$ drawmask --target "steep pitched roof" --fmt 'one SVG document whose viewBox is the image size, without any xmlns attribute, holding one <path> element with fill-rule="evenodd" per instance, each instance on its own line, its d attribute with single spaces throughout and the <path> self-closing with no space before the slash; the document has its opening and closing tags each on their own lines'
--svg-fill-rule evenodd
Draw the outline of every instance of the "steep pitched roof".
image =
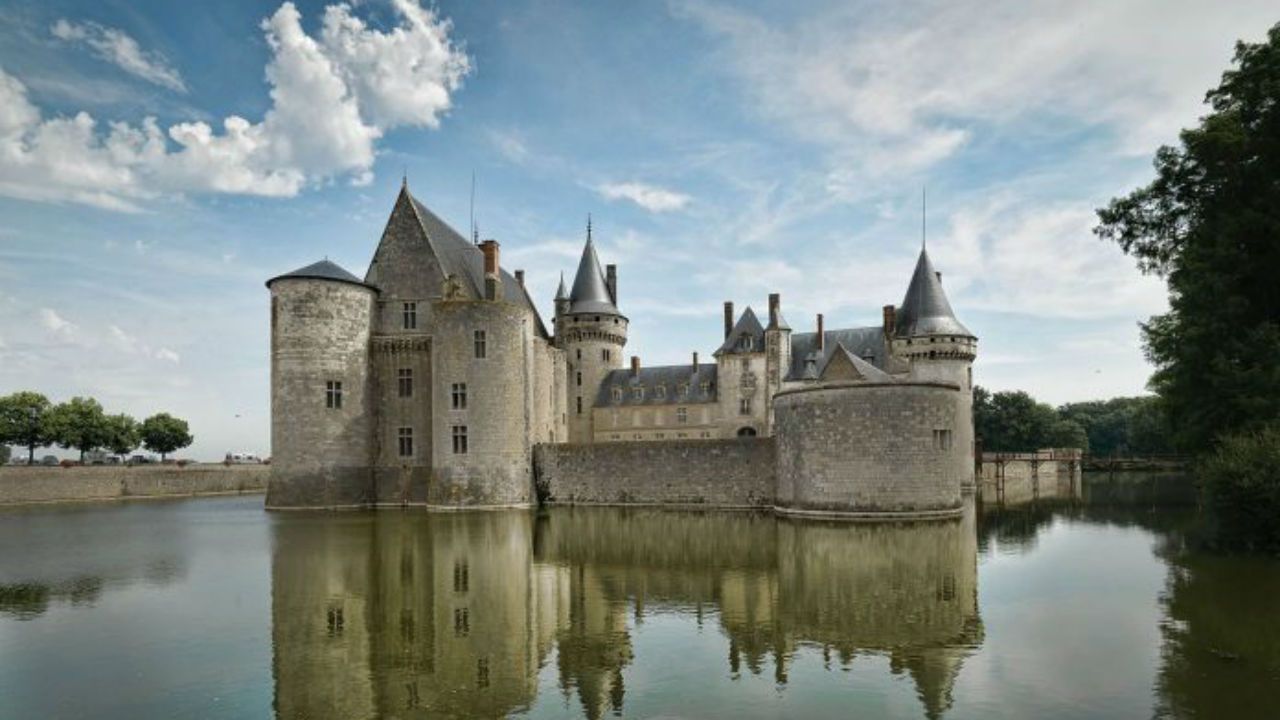
<svg viewBox="0 0 1280 720">
<path fill-rule="evenodd" d="M 569 297 L 570 301 L 569 313 L 599 313 L 620 314 L 610 295 L 606 279 L 598 258 L 590 234 L 588 236 Z"/>
<path fill-rule="evenodd" d="M 604 377 L 597 395 L 596 407 L 651 405 L 686 405 L 714 403 L 717 397 L 717 365 L 713 363 L 700 363 L 696 372 L 691 364 L 681 365 L 642 367 L 637 377 L 628 369 L 613 370 Z M 681 384 L 687 385 L 687 395 L 682 397 L 677 392 Z M 615 401 L 612 393 L 615 388 L 622 390 L 621 398 Z M 664 396 L 658 397 L 656 389 L 659 385 L 665 388 Z M 641 398 L 636 398 L 632 392 L 636 388 L 642 388 Z M 707 393 L 702 391 L 702 383 L 708 383 Z"/>
<path fill-rule="evenodd" d="M 743 312 L 723 343 L 712 355 L 718 356 L 723 353 L 748 352 L 761 352 L 765 351 L 764 329 L 753 310 L 748 306 Z M 749 350 L 744 345 L 745 338 L 750 338 Z"/>
<path fill-rule="evenodd" d="M 867 361 L 849 351 L 842 343 L 837 343 L 835 351 L 829 354 L 818 375 L 823 380 L 845 379 L 860 380 L 871 382 L 892 382 L 892 377 Z"/>
<path fill-rule="evenodd" d="M 791 339 L 792 360 L 790 373 L 787 379 L 794 380 L 805 379 L 806 361 L 811 354 L 815 354 L 815 373 L 821 368 L 825 367 L 831 356 L 841 344 L 850 353 L 865 360 L 878 369 L 885 370 L 888 355 L 883 328 L 878 326 L 869 327 L 825 330 L 824 352 L 816 356 L 818 338 L 816 332 L 800 333 L 793 333 Z"/>
<path fill-rule="evenodd" d="M 897 311 L 896 334 L 901 337 L 928 335 L 954 335 L 972 337 L 972 333 L 958 321 L 943 290 L 941 282 L 934 269 L 926 250 L 922 249 L 901 307 Z"/>
<path fill-rule="evenodd" d="M 374 287 L 362 281 L 351 273 L 326 258 L 325 259 L 299 269 L 271 278 L 266 283 L 268 287 L 277 280 L 288 278 L 301 279 L 312 279 L 329 280 L 349 283 L 366 287 Z"/>
<path fill-rule="evenodd" d="M 565 283 L 563 271 L 561 273 L 559 283 L 554 299 L 557 301 L 568 299 L 568 294 Z"/>
</svg>

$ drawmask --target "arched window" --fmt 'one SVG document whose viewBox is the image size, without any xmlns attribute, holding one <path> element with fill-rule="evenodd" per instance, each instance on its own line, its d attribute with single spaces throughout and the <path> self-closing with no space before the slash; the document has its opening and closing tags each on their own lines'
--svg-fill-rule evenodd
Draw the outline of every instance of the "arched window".
<svg viewBox="0 0 1280 720">
<path fill-rule="evenodd" d="M 750 427 L 742 427 L 737 432 L 737 437 L 753 437 L 757 436 L 757 432 L 754 428 Z"/>
</svg>

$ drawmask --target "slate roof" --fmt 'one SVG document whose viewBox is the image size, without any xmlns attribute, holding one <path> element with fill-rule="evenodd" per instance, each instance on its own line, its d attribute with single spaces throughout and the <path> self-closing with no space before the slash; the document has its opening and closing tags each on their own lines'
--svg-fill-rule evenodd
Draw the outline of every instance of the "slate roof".
<svg viewBox="0 0 1280 720">
<path fill-rule="evenodd" d="M 824 353 L 819 357 L 815 357 L 815 372 L 824 369 L 830 357 L 841 344 L 850 353 L 862 359 L 869 357 L 870 364 L 881 370 L 885 370 L 888 351 L 882 326 L 825 330 Z M 806 361 L 811 353 L 815 352 L 817 345 L 817 332 L 793 333 L 791 337 L 792 362 L 788 380 L 796 380 L 805 379 Z"/>
<path fill-rule="evenodd" d="M 764 329 L 753 310 L 748 306 L 743 312 L 723 343 L 712 355 L 717 356 L 723 353 L 752 352 L 764 352 L 765 348 Z M 743 338 L 751 337 L 751 344 L 749 349 L 743 349 Z"/>
<path fill-rule="evenodd" d="M 943 290 L 941 282 L 934 269 L 926 250 L 922 248 L 916 267 L 901 306 L 897 311 L 896 334 L 901 337 L 911 337 L 925 335 L 952 335 L 973 337 L 972 333 L 958 321 Z"/>
<path fill-rule="evenodd" d="M 277 280 L 286 278 L 330 280 L 349 283 L 365 287 L 373 287 L 328 259 L 325 259 L 299 269 L 269 279 L 266 283 L 268 287 Z"/>
<path fill-rule="evenodd" d="M 568 299 L 568 294 L 565 283 L 563 271 L 561 273 L 558 287 L 554 299 L 557 301 Z"/>
<path fill-rule="evenodd" d="M 835 350 L 828 354 L 825 362 L 818 373 L 818 378 L 825 378 L 832 362 L 839 357 L 844 357 L 851 363 L 858 374 L 865 380 L 873 382 L 890 382 L 894 379 L 888 374 L 852 352 L 842 343 L 837 343 Z"/>
<path fill-rule="evenodd" d="M 690 364 L 666 366 L 642 367 L 638 376 L 633 376 L 630 369 L 613 370 L 605 376 L 598 392 L 596 407 L 615 407 L 657 405 L 689 405 L 715 403 L 717 398 L 717 367 L 715 363 L 700 363 L 696 373 Z M 688 397 L 681 397 L 677 391 L 681 383 L 688 383 Z M 644 389 L 642 398 L 636 400 L 633 391 L 637 386 Z M 622 389 L 622 398 L 615 402 L 613 395 L 614 388 Z M 660 385 L 665 387 L 665 397 L 659 397 L 655 389 Z M 703 394 L 701 386 L 705 382 L 709 384 L 708 391 Z"/>
<path fill-rule="evenodd" d="M 592 239 L 588 236 L 569 297 L 570 301 L 569 313 L 597 313 L 620 314 L 610 294 L 605 276 L 596 253 Z"/>
</svg>

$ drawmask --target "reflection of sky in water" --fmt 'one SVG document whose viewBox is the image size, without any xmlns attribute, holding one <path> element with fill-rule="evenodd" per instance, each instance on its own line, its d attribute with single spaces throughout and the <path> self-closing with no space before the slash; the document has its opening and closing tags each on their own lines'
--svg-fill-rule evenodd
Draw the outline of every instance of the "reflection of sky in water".
<svg viewBox="0 0 1280 720">
<path fill-rule="evenodd" d="M 0 718 L 109 717 L 278 717 L 601 716 L 616 708 L 637 717 L 901 716 L 1006 717 L 1151 716 L 1157 704 L 1176 715 L 1204 712 L 1211 695 L 1264 697 L 1267 684 L 1280 678 L 1280 620 L 1255 596 L 1235 592 L 1229 620 L 1218 617 L 1214 598 L 1240 587 L 1280 589 L 1278 563 L 1223 561 L 1178 550 L 1179 514 L 1137 515 L 1096 509 L 1030 512 L 924 526 L 860 526 L 784 521 L 753 515 L 603 509 L 471 514 L 264 514 L 258 497 L 0 510 Z M 1246 699 L 1231 708 L 1237 717 L 1263 710 Z M 1207 591 L 1199 577 L 1211 577 L 1218 592 Z"/>
</svg>

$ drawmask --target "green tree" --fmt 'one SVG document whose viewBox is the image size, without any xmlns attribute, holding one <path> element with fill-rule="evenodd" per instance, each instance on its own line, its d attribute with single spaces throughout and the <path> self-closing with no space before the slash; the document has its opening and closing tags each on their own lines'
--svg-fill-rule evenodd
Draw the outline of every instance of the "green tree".
<svg viewBox="0 0 1280 720">
<path fill-rule="evenodd" d="M 1280 554 L 1280 471 L 1280 427 L 1273 426 L 1257 431 L 1246 431 L 1223 436 L 1213 452 L 1202 457 L 1195 470 L 1211 525 L 1211 533 L 1215 541 L 1224 548 L 1267 552 Z"/>
<path fill-rule="evenodd" d="M 108 439 L 105 445 L 114 455 L 127 456 L 142 443 L 141 430 L 136 420 L 127 414 L 119 414 L 107 416 L 107 427 Z"/>
<path fill-rule="evenodd" d="M 7 464 L 11 457 L 12 451 L 9 445 L 0 444 L 0 464 Z"/>
<path fill-rule="evenodd" d="M 10 443 L 28 449 L 28 463 L 33 462 L 35 449 L 52 443 L 54 440 L 50 435 L 46 417 L 50 409 L 50 402 L 45 396 L 35 392 L 23 391 L 0 397 L 0 442 Z"/>
<path fill-rule="evenodd" d="M 47 412 L 48 430 L 53 441 L 65 448 L 79 450 L 81 462 L 86 452 L 103 447 L 110 441 L 109 429 L 107 417 L 100 403 L 92 398 L 75 397 L 70 400 L 54 407 Z"/>
<path fill-rule="evenodd" d="M 160 453 L 163 462 L 167 454 L 188 446 L 193 442 L 193 437 L 190 433 L 188 423 L 184 420 L 173 417 L 166 413 L 159 413 L 148 418 L 141 424 L 141 438 L 145 447 L 151 451 Z"/>
<path fill-rule="evenodd" d="M 974 393 L 975 432 L 983 438 L 983 449 L 988 451 L 1027 452 L 1050 447 L 1077 447 L 1087 449 L 1088 439 L 1082 427 L 1076 421 L 1062 417 L 1049 405 L 1038 402 L 1024 391 L 1006 391 L 992 394 L 984 388 L 976 387 Z"/>
<path fill-rule="evenodd" d="M 1167 278 L 1171 309 L 1142 325 L 1146 352 L 1156 369 L 1150 384 L 1160 398 L 1178 447 L 1195 452 L 1206 451 L 1219 434 L 1260 429 L 1280 416 L 1280 288 L 1274 269 L 1280 265 L 1280 25 L 1275 25 L 1262 44 L 1237 43 L 1233 68 L 1224 73 L 1220 85 L 1206 94 L 1211 110 L 1195 128 L 1182 131 L 1179 147 L 1161 147 L 1155 155 L 1156 180 L 1098 211 L 1100 223 L 1094 232 L 1136 258 L 1141 269 Z"/>
</svg>

